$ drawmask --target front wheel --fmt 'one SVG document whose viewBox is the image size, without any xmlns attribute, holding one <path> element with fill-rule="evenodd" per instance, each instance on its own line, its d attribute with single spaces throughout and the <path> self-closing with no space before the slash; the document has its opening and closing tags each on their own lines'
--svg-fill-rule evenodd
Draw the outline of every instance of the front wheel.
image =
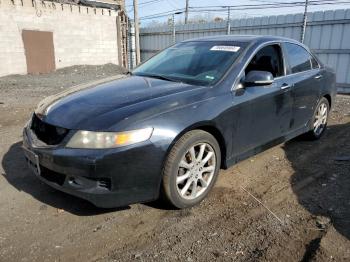
<svg viewBox="0 0 350 262">
<path fill-rule="evenodd" d="M 329 110 L 330 108 L 328 100 L 324 96 L 319 102 L 317 106 L 311 122 L 312 126 L 312 129 L 307 133 L 307 137 L 310 139 L 315 140 L 319 139 L 322 136 L 326 129 L 328 120 Z"/>
<path fill-rule="evenodd" d="M 175 144 L 172 148 L 167 158 L 163 171 L 163 177 L 162 190 L 163 196 L 169 203 L 178 208 L 186 208 L 191 207 L 201 202 L 209 192 L 215 183 L 220 168 L 221 158 L 220 148 L 218 143 L 212 135 L 202 130 L 193 130 L 183 135 Z"/>
</svg>

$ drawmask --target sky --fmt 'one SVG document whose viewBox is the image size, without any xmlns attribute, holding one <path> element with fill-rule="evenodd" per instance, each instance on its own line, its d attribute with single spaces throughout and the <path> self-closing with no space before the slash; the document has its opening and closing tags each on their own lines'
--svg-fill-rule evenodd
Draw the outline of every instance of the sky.
<svg viewBox="0 0 350 262">
<path fill-rule="evenodd" d="M 142 28 L 143 27 L 154 25 L 155 21 L 160 22 L 166 22 L 171 15 L 166 15 L 162 17 L 149 19 L 144 19 L 144 17 L 166 12 L 171 12 L 177 9 L 184 9 L 186 0 L 139 0 L 139 15 Z M 246 5 L 258 5 L 263 6 L 269 4 L 299 2 L 304 2 L 304 0 L 189 0 L 189 7 L 196 7 L 221 6 L 233 5 L 231 6 Z M 301 13 L 305 10 L 303 6 L 290 6 L 292 7 L 274 8 L 259 10 L 255 9 L 249 10 L 243 8 L 239 8 L 243 10 L 231 10 L 231 19 L 270 15 L 274 15 L 296 13 Z M 322 5 L 313 6 L 309 6 L 309 11 L 319 11 L 333 9 L 343 9 L 350 8 L 350 0 L 309 0 L 312 1 L 320 1 L 319 3 L 323 2 Z M 225 11 L 197 12 L 190 12 L 189 15 L 192 18 L 198 18 L 198 16 L 211 19 L 218 17 L 226 18 L 227 14 Z M 133 18 L 133 0 L 126 0 L 126 9 L 130 18 Z M 178 14 L 176 17 L 177 22 L 182 22 L 184 19 L 184 14 Z M 324 5 L 324 1 L 331 2 L 335 2 L 330 5 Z M 224 8 L 214 8 L 217 10 L 224 10 Z"/>
</svg>

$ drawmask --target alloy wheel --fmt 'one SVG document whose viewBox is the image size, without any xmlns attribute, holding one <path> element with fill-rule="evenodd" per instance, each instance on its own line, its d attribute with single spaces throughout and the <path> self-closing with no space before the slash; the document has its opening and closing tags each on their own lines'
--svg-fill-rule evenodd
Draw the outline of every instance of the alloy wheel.
<svg viewBox="0 0 350 262">
<path fill-rule="evenodd" d="M 213 179 L 216 167 L 216 157 L 215 152 L 212 146 L 207 143 L 199 143 L 189 148 L 182 158 L 179 164 L 177 177 L 176 178 L 177 191 L 181 197 L 188 200 L 192 200 L 197 198 L 203 194 L 207 189 Z"/>
<path fill-rule="evenodd" d="M 328 108 L 326 104 L 327 103 L 321 103 L 318 108 L 315 115 L 313 127 L 314 127 L 313 132 L 314 130 L 315 135 L 319 136 L 323 131 L 327 123 L 328 113 Z"/>
</svg>

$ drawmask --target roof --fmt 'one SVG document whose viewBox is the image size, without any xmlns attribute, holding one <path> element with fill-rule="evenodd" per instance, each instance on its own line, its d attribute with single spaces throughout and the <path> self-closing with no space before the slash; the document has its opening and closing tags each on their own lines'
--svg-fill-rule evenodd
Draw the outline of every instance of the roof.
<svg viewBox="0 0 350 262">
<path fill-rule="evenodd" d="M 299 43 L 295 40 L 288 38 L 276 36 L 262 35 L 220 35 L 218 36 L 214 36 L 204 37 L 187 40 L 183 42 L 192 41 L 214 41 L 212 42 L 219 41 L 226 41 L 249 42 L 258 42 L 279 41 L 287 41 Z"/>
</svg>

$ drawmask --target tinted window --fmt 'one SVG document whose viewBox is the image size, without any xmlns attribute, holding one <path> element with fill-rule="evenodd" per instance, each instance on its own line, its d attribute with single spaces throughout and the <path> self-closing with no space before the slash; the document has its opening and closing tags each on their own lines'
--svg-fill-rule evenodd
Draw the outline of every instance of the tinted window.
<svg viewBox="0 0 350 262">
<path fill-rule="evenodd" d="M 285 43 L 286 48 L 286 52 L 287 52 L 292 73 L 296 73 L 306 71 L 311 69 L 311 64 L 310 60 L 311 56 L 310 55 L 304 48 L 298 45 L 289 43 Z"/>
<path fill-rule="evenodd" d="M 275 77 L 281 76 L 284 75 L 283 64 L 280 47 L 277 45 L 271 45 L 269 46 L 264 47 L 260 50 L 259 50 L 250 62 L 247 67 L 245 71 L 246 76 L 250 71 L 266 71 L 271 72 L 271 74 Z"/>
<path fill-rule="evenodd" d="M 244 49 L 247 43 L 237 42 L 216 42 L 195 41 L 191 42 L 186 42 L 177 44 L 163 51 L 147 61 L 134 70 L 132 74 L 143 76 L 152 76 L 156 75 L 170 78 L 176 80 L 193 84 L 204 85 L 210 85 L 220 80 L 228 69 L 235 61 Z"/>
<path fill-rule="evenodd" d="M 312 67 L 313 69 L 320 68 L 320 66 L 316 59 L 313 57 L 311 57 L 311 61 Z"/>
</svg>

